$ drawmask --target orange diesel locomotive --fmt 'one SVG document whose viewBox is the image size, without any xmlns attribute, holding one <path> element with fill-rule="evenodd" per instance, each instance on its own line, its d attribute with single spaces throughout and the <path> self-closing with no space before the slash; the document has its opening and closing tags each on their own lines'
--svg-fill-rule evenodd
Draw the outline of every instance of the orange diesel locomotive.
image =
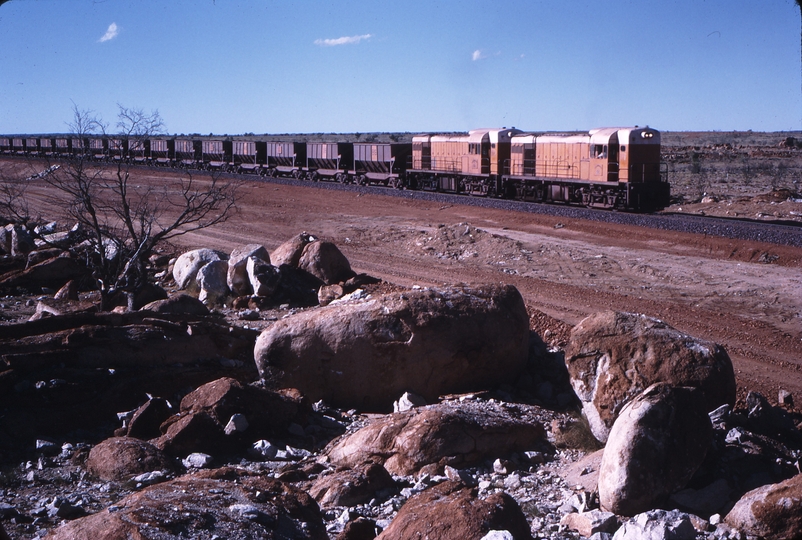
<svg viewBox="0 0 802 540">
<path fill-rule="evenodd" d="M 512 128 L 472 130 L 466 135 L 422 135 L 413 137 L 412 162 L 406 173 L 409 187 L 421 189 L 513 198 L 530 201 L 572 203 L 591 207 L 648 210 L 666 207 L 669 203 L 670 191 L 664 168 L 660 161 L 660 132 L 654 129 L 637 127 L 596 129 L 584 134 L 531 134 Z"/>
</svg>

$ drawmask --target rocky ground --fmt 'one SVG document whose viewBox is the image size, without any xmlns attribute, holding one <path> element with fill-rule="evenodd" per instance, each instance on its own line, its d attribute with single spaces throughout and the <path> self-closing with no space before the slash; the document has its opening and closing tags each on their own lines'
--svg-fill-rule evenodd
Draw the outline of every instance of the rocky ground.
<svg viewBox="0 0 802 540">
<path fill-rule="evenodd" d="M 247 383 L 260 378 L 244 346 L 242 356 L 224 353 L 173 372 L 159 364 L 151 377 L 135 377 L 123 367 L 116 369 L 132 387 L 127 406 L 113 399 L 116 388 L 94 356 L 81 367 L 95 374 L 85 387 L 77 386 L 88 398 L 71 402 L 84 417 L 58 414 L 42 404 L 69 394 L 76 373 L 57 366 L 5 387 L 6 396 L 28 396 L 54 424 L 69 416 L 72 430 L 55 437 L 53 428 L 27 440 L 28 448 L 6 448 L 0 482 L 0 521 L 13 538 L 36 538 L 89 513 L 111 522 L 174 521 L 174 534 L 195 529 L 195 537 L 247 537 L 248 531 L 230 523 L 286 524 L 274 529 L 275 538 L 371 538 L 354 530 L 388 528 L 397 516 L 401 539 L 413 529 L 402 529 L 404 502 L 419 494 L 445 501 L 465 496 L 473 504 L 488 497 L 504 508 L 502 492 L 512 496 L 535 538 L 589 537 L 591 529 L 566 522 L 565 514 L 597 508 L 598 445 L 579 415 L 566 374 L 559 370 L 574 327 L 589 315 L 606 310 L 647 314 L 691 335 L 723 345 L 732 361 L 737 404 L 713 419 L 712 449 L 692 480 L 664 507 L 688 510 L 702 518 L 691 535 L 745 537 L 727 526 L 715 526 L 745 491 L 789 477 L 799 470 L 798 402 L 802 397 L 802 250 L 784 246 L 598 224 L 591 222 L 379 196 L 264 183 L 244 185 L 240 214 L 222 226 L 181 238 L 167 253 L 203 246 L 228 252 L 244 244 L 263 244 L 271 254 L 284 241 L 305 230 L 338 246 L 354 270 L 385 280 L 364 288 L 375 296 L 420 287 L 508 283 L 520 290 L 536 343 L 523 382 L 442 398 L 438 407 L 463 406 L 475 415 L 501 408 L 540 423 L 545 431 L 537 448 L 510 450 L 466 464 L 394 472 L 360 502 L 324 501 L 323 479 L 340 473 L 327 442 L 381 420 L 385 415 L 321 402 L 298 402 L 305 413 L 282 427 L 272 441 L 283 454 L 257 456 L 245 449 L 212 450 L 213 465 L 171 462 L 160 475 L 122 480 L 91 473 L 87 461 L 91 448 L 123 425 L 115 415 L 147 402 L 146 392 L 176 402 L 203 383 L 228 375 Z M 676 203 L 668 211 L 802 222 L 798 178 L 787 171 L 758 167 L 763 177 L 729 171 L 721 164 L 773 163 L 794 148 L 723 148 L 705 143 L 678 145 L 674 157 Z M 240 328 L 245 342 L 289 316 L 316 309 L 290 305 L 229 304 L 216 308 L 215 323 L 128 321 L 140 336 L 176 325 L 212 336 L 228 325 Z M 229 497 L 215 509 L 191 509 L 191 500 L 171 500 L 171 507 L 132 517 L 130 509 L 168 495 L 154 491 L 161 485 L 170 493 L 198 490 Z M 7 326 L 27 320 L 53 293 L 46 289 L 0 298 L 0 312 Z M 33 185 L 30 193 L 42 215 L 59 216 L 46 191 Z M 169 171 L 138 171 L 140 184 L 158 183 Z M 182 392 L 166 394 L 169 378 L 186 377 Z M 221 525 L 216 533 L 192 523 L 200 515 Z M 18 411 L 6 402 L 1 420 L 32 436 L 8 417 Z M 278 479 L 286 505 L 272 504 L 278 484 L 258 484 Z M 169 272 L 162 283 L 171 294 L 179 291 Z M 159 339 L 180 343 L 169 354 L 188 346 L 171 334 Z M 311 492 L 322 509 L 318 518 L 308 499 Z M 94 416 L 91 407 L 121 405 Z M 213 351 L 221 345 L 212 339 L 201 346 Z M 280 508 L 297 508 L 283 522 Z M 619 521 L 593 530 L 616 531 Z M 86 339 L 80 331 L 70 330 L 73 340 Z M 240 496 L 233 485 L 251 486 Z M 694 173 L 694 152 L 703 165 Z M 22 165 L 3 162 L 4 172 Z M 91 295 L 83 293 L 83 306 L 91 305 Z M 475 490 L 464 494 L 453 483 Z M 6 427 L 3 438 L 18 436 Z M 663 516 L 653 521 L 667 523 L 674 518 Z M 145 537 L 166 538 L 164 531 Z M 362 483 L 349 477 L 339 483 Z"/>
</svg>

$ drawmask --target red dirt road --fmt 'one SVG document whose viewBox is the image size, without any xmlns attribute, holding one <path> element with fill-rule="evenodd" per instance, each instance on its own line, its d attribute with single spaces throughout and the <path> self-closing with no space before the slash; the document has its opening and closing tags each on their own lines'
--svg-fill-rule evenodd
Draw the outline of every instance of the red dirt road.
<svg viewBox="0 0 802 540">
<path fill-rule="evenodd" d="M 529 307 L 572 325 L 593 312 L 610 309 L 642 313 L 660 318 L 682 331 L 723 344 L 734 361 L 741 399 L 747 390 L 758 390 L 776 403 L 778 389 L 787 389 L 802 403 L 802 249 L 774 245 L 552 217 L 390 197 L 257 182 L 245 182 L 239 214 L 221 226 L 176 238 L 176 244 L 184 248 L 207 247 L 228 250 L 245 243 L 262 243 L 270 250 L 302 230 L 337 243 L 355 269 L 404 286 L 499 282 L 513 283 L 522 293 Z M 144 170 L 133 172 L 137 185 L 161 184 L 172 171 Z M 37 188 L 30 192 L 45 216 L 57 209 L 45 202 L 45 191 Z M 771 264 L 757 262 L 763 253 L 777 257 Z"/>
</svg>

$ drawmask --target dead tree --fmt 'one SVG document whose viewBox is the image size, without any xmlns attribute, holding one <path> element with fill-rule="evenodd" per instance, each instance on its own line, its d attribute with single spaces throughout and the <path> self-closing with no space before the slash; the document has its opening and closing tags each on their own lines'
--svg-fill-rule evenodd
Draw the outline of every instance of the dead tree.
<svg viewBox="0 0 802 540">
<path fill-rule="evenodd" d="M 124 292 L 130 310 L 133 306 L 134 297 L 147 283 L 147 261 L 159 244 L 177 236 L 225 222 L 237 209 L 237 182 L 223 181 L 219 175 L 196 178 L 186 172 L 166 179 L 158 187 L 135 184 L 130 177 L 134 167 L 124 154 L 111 165 L 94 162 L 90 156 L 79 156 L 44 179 L 61 196 L 66 213 L 78 223 L 86 238 L 83 247 L 72 248 L 76 255 L 83 257 L 100 292 L 102 310 L 110 309 L 113 299 Z M 69 123 L 70 131 L 80 138 L 99 136 L 115 140 L 125 149 L 163 132 L 164 126 L 158 111 L 147 113 L 140 109 L 128 108 L 118 104 L 118 120 L 115 133 L 109 134 L 105 125 L 89 111 L 73 106 L 73 121 Z"/>
</svg>

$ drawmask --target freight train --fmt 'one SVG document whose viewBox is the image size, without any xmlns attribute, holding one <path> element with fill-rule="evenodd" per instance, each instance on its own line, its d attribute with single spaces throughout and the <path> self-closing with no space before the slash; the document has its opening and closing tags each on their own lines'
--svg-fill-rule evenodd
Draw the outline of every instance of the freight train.
<svg viewBox="0 0 802 540">
<path fill-rule="evenodd" d="M 660 132 L 652 128 L 635 126 L 622 128 L 602 128 L 583 133 L 558 134 L 525 132 L 514 128 L 479 129 L 463 134 L 426 134 L 414 136 L 411 143 L 339 142 L 292 142 L 271 140 L 267 137 L 155 137 L 133 140 L 110 137 L 0 137 L 0 154 L 139 163 L 158 166 L 212 170 L 235 173 L 290 177 L 315 181 L 321 180 L 524 200 L 537 202 L 573 204 L 590 207 L 637 211 L 654 211 L 669 205 L 670 194 L 665 165 L 661 160 Z"/>
</svg>

